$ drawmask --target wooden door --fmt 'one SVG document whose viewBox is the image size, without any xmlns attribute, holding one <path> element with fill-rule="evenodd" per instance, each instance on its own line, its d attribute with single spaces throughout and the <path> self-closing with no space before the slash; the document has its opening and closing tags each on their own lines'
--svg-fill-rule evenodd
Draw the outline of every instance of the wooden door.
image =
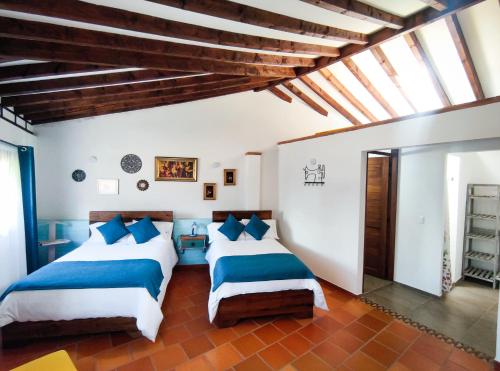
<svg viewBox="0 0 500 371">
<path fill-rule="evenodd" d="M 366 207 L 365 214 L 365 237 L 364 260 L 364 273 L 372 275 L 384 279 L 388 278 L 387 260 L 388 256 L 388 228 L 389 194 L 389 171 L 391 158 L 388 156 L 380 157 L 368 157 L 367 174 Z"/>
</svg>

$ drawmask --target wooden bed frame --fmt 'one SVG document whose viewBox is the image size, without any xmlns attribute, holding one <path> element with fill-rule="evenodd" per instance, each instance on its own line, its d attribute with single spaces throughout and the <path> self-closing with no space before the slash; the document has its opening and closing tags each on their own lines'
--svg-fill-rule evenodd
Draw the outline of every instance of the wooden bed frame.
<svg viewBox="0 0 500 371">
<path fill-rule="evenodd" d="M 139 337 L 140 333 L 136 326 L 136 318 L 130 317 L 114 317 L 110 318 L 100 318 L 78 319 L 66 321 L 42 321 L 14 322 L 0 328 L 2 343 L 2 348 L 11 347 L 22 344 L 29 340 L 34 340 L 43 338 L 74 335 L 93 334 L 108 332 L 124 331 L 135 337 Z M 153 221 L 160 221 L 173 222 L 173 211 L 90 211 L 89 216 L 89 224 L 109 221 L 117 214 L 121 214 L 124 222 L 141 219 L 149 215 Z"/>
<path fill-rule="evenodd" d="M 311 318 L 313 314 L 314 296 L 313 291 L 305 289 L 299 290 L 289 290 L 272 292 L 245 294 L 222 299 L 219 304 L 217 313 L 213 323 L 218 327 L 227 327 L 235 325 L 239 320 L 247 318 L 278 315 L 292 315 L 297 318 Z M 244 219 L 249 219 L 254 213 L 261 219 L 272 219 L 272 211 L 268 210 L 257 210 L 253 211 L 213 211 L 212 218 L 214 222 L 224 222 L 230 213 L 239 220 Z"/>
</svg>

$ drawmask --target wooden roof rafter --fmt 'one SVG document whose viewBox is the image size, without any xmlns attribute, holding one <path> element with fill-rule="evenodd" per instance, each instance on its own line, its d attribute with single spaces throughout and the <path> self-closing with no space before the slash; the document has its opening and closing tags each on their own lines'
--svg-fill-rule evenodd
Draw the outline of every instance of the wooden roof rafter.
<svg viewBox="0 0 500 371">
<path fill-rule="evenodd" d="M 436 91 L 442 102 L 443 106 L 450 106 L 451 102 L 432 64 L 419 40 L 415 33 L 409 33 L 404 35 L 405 40 L 410 48 L 415 57 L 419 63 L 427 73 Z"/>
<path fill-rule="evenodd" d="M 405 21 L 401 17 L 356 0 L 300 0 L 306 3 L 320 7 L 330 11 L 369 22 L 381 25 L 385 27 L 399 29 L 403 27 Z"/>
<path fill-rule="evenodd" d="M 90 88 L 108 85 L 135 83 L 176 78 L 177 77 L 187 77 L 192 75 L 192 73 L 173 71 L 145 70 L 132 71 L 108 73 L 52 79 L 48 79 L 35 81 L 26 81 L 0 84 L 0 96 L 6 96 L 30 94 L 45 93 L 53 91 L 74 90 L 85 88 Z"/>
<path fill-rule="evenodd" d="M 454 14 L 446 18 L 446 23 L 464 68 L 466 74 L 473 91 L 476 100 L 484 99 L 485 96 L 471 55 L 457 16 Z"/>
<path fill-rule="evenodd" d="M 36 118 L 53 116 L 55 112 L 62 112 L 70 114 L 76 112 L 89 110 L 94 107 L 98 107 L 121 103 L 126 104 L 134 104 L 154 102 L 165 99 L 173 99 L 179 96 L 208 92 L 225 91 L 231 88 L 260 86 L 264 81 L 260 79 L 244 77 L 225 81 L 208 83 L 200 86 L 193 86 L 179 87 L 163 90 L 130 93 L 117 96 L 103 96 L 76 101 L 60 102 L 56 104 L 48 104 L 32 106 L 22 106 L 16 108 L 17 112 L 23 114 L 30 119 Z"/>
<path fill-rule="evenodd" d="M 338 49 L 333 47 L 261 37 L 208 28 L 132 12 L 126 10 L 88 3 L 76 0 L 47 0 L 43 1 L 23 0 L 0 0 L 0 8 L 3 9 L 28 13 L 82 22 L 163 36 L 220 45 L 260 50 L 330 56 L 338 56 Z"/>
<path fill-rule="evenodd" d="M 273 66 L 205 60 L 172 56 L 167 58 L 157 54 L 120 50 L 112 50 L 104 48 L 72 45 L 48 42 L 25 40 L 19 40 L 0 37 L 0 55 L 14 55 L 22 58 L 70 63 L 97 64 L 107 66 L 126 68 L 134 67 L 172 71 L 203 73 L 213 73 L 252 76 L 277 77 L 294 77 L 295 73 L 292 67 L 277 67 Z"/>
<path fill-rule="evenodd" d="M 376 46 L 370 49 L 377 62 L 379 63 L 402 96 L 414 112 L 418 111 L 416 107 L 413 103 L 408 93 L 403 87 L 400 82 L 400 78 L 396 70 L 391 63 L 389 59 L 384 52 L 380 46 Z"/>
<path fill-rule="evenodd" d="M 309 77 L 305 75 L 300 77 L 299 79 L 315 93 L 326 102 L 341 115 L 349 121 L 353 125 L 361 125 L 361 122 L 330 95 Z"/>
<path fill-rule="evenodd" d="M 107 96 L 118 97 L 123 94 L 138 93 L 157 90 L 165 90 L 182 87 L 203 86 L 206 84 L 219 83 L 236 79 L 249 78 L 245 76 L 239 76 L 211 74 L 207 75 L 186 77 L 165 80 L 137 82 L 126 84 L 77 89 L 62 91 L 4 97 L 3 102 L 8 105 L 19 107 L 40 104 L 58 103 L 70 101 L 78 101 Z M 253 78 L 262 81 L 269 81 L 264 78 Z"/>
<path fill-rule="evenodd" d="M 367 118 L 371 121 L 377 121 L 377 119 L 364 104 L 351 93 L 333 74 L 328 68 L 325 68 L 318 71 L 324 79 L 329 82 L 331 86 L 335 89 L 351 104 L 360 112 Z"/>
<path fill-rule="evenodd" d="M 292 98 L 287 94 L 281 90 L 276 87 L 271 87 L 268 91 L 278 98 L 288 103 L 290 103 L 292 102 Z"/>
<path fill-rule="evenodd" d="M 350 31 L 327 26 L 299 19 L 226 0 L 147 0 L 149 1 L 194 12 L 230 20 L 292 33 L 314 37 L 358 44 L 365 44 L 367 41 L 367 36 L 359 32 Z"/>
<path fill-rule="evenodd" d="M 189 93 L 185 95 L 177 95 L 174 97 L 159 98 L 155 101 L 134 103 L 122 102 L 76 111 L 72 111 L 71 113 L 63 112 L 59 112 L 60 116 L 56 116 L 56 115 L 45 118 L 31 118 L 33 125 L 63 121 L 80 118 L 85 118 L 91 116 L 96 116 L 125 112 L 142 109 L 151 108 L 181 103 L 192 102 L 204 99 L 217 97 L 249 91 L 255 88 L 255 85 L 231 87 L 215 91 L 206 91 L 194 93 Z"/>
<path fill-rule="evenodd" d="M 111 72 L 117 69 L 116 67 L 106 66 L 91 64 L 70 63 L 48 62 L 46 63 L 34 63 L 5 66 L 0 66 L 0 82 L 23 79 L 27 79 L 43 77 L 54 77 L 52 78 L 62 77 L 66 75 L 82 73 L 93 73 L 105 71 Z"/>
<path fill-rule="evenodd" d="M 312 109 L 324 116 L 328 116 L 328 111 L 322 107 L 322 106 L 317 103 L 305 93 L 293 84 L 290 82 L 286 82 L 282 84 L 284 85 L 283 86 L 296 96 Z"/>
<path fill-rule="evenodd" d="M 350 57 L 343 60 L 344 64 L 347 68 L 356 78 L 364 87 L 379 104 L 388 112 L 391 117 L 397 117 L 398 115 L 397 113 L 388 101 L 384 97 L 382 93 L 373 85 L 369 79 Z"/>
<path fill-rule="evenodd" d="M 160 55 L 202 59 L 226 62 L 273 65 L 280 66 L 315 66 L 313 58 L 305 58 L 259 53 L 238 51 L 208 47 L 170 42 L 106 32 L 64 26 L 41 22 L 21 20 L 12 18 L 0 17 L 0 36 L 23 40 L 52 42 L 78 46 L 99 47 L 110 49 L 156 54 Z"/>
</svg>

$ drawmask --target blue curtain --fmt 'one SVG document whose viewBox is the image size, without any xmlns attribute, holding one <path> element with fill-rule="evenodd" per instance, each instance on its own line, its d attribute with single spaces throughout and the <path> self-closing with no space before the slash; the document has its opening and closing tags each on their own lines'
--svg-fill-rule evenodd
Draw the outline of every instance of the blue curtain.
<svg viewBox="0 0 500 371">
<path fill-rule="evenodd" d="M 20 168 L 24 217 L 26 247 L 27 269 L 28 274 L 38 269 L 38 241 L 37 222 L 36 199 L 35 174 L 34 153 L 33 147 L 26 146 L 17 147 L 18 149 Z"/>
</svg>

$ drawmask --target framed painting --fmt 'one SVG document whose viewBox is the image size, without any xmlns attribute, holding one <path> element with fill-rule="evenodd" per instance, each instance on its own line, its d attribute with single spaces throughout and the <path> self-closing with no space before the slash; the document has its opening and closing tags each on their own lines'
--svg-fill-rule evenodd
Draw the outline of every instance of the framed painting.
<svg viewBox="0 0 500 371">
<path fill-rule="evenodd" d="M 155 157 L 155 181 L 174 181 L 197 182 L 197 166 L 198 158 L 170 157 Z"/>
<path fill-rule="evenodd" d="M 236 169 L 224 169 L 224 185 L 227 186 L 231 186 L 236 185 L 236 173 L 237 173 Z"/>
<path fill-rule="evenodd" d="M 204 183 L 203 188 L 203 192 L 204 200 L 216 200 L 216 183 Z"/>
</svg>

